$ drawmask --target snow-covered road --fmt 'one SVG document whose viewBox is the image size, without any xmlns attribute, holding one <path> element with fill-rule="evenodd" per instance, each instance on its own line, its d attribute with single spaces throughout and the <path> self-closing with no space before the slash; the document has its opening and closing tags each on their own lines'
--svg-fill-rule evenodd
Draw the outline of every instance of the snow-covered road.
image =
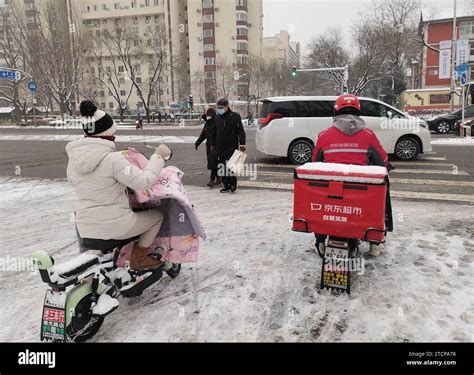
<svg viewBox="0 0 474 375">
<path fill-rule="evenodd" d="M 292 193 L 261 190 L 242 190 L 234 195 L 222 195 L 216 190 L 190 186 L 188 193 L 202 216 L 208 237 L 202 244 L 199 264 L 185 265 L 178 279 L 165 278 L 136 298 L 122 301 L 118 310 L 108 317 L 94 341 L 373 341 L 472 341 L 474 328 L 474 283 L 473 270 L 474 248 L 474 212 L 472 205 L 405 201 L 394 201 L 396 231 L 387 244 L 386 252 L 375 260 L 367 257 L 365 274 L 353 277 L 352 296 L 336 295 L 318 289 L 321 261 L 317 255 L 308 251 L 311 235 L 291 232 L 289 219 L 292 209 Z M 75 198 L 65 181 L 14 179 L 0 178 L 0 234 L 1 238 L 0 255 L 1 259 L 29 257 L 33 251 L 40 249 L 50 252 L 58 263 L 77 255 L 74 228 L 70 218 Z M 2 271 L 0 275 L 0 341 L 38 341 L 42 304 L 46 287 L 37 273 Z"/>
</svg>

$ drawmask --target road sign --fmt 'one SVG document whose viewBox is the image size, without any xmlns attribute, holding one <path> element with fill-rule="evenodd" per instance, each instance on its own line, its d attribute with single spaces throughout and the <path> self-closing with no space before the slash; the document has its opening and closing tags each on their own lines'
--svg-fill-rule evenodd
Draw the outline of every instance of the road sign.
<svg viewBox="0 0 474 375">
<path fill-rule="evenodd" d="M 37 83 L 33 81 L 30 81 L 28 84 L 28 89 L 31 93 L 35 93 L 36 92 L 38 87 L 37 88 Z"/>
<path fill-rule="evenodd" d="M 468 79 L 467 78 L 468 76 L 467 71 L 463 71 L 463 72 L 460 77 L 460 82 L 462 86 L 463 84 L 463 86 L 467 84 Z"/>
<path fill-rule="evenodd" d="M 18 71 L 1 71 L 0 69 L 0 79 L 12 79 L 18 81 L 21 79 L 21 73 Z"/>
</svg>

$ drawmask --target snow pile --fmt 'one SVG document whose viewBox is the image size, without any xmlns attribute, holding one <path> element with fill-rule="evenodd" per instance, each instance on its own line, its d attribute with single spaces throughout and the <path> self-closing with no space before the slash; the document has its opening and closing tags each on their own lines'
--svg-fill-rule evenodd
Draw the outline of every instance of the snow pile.
<svg viewBox="0 0 474 375">
<path fill-rule="evenodd" d="M 385 252 L 374 260 L 365 255 L 365 271 L 363 275 L 353 274 L 352 295 L 336 295 L 319 289 L 321 261 L 318 255 L 308 250 L 312 235 L 290 231 L 293 193 L 241 190 L 234 195 L 223 195 L 207 188 L 187 187 L 188 194 L 201 214 L 208 236 L 202 244 L 200 261 L 196 264 L 184 265 L 179 277 L 172 279 L 166 276 L 139 297 L 121 300 L 119 308 L 106 318 L 103 326 L 93 341 L 135 342 L 174 341 L 289 341 L 293 342 L 322 341 L 472 341 L 474 305 L 472 295 L 473 287 L 474 219 L 472 205 L 453 205 L 445 203 L 419 203 L 394 201 L 395 234 L 389 236 Z M 57 181 L 16 179 L 0 179 L 2 189 L 0 225 L 2 238 L 1 257 L 29 257 L 34 250 L 47 250 L 59 264 L 79 254 L 73 223 L 69 219 L 73 206 L 73 194 L 65 182 Z M 0 341 L 38 341 L 43 300 L 46 287 L 37 272 L 0 272 L 0 314 L 3 319 L 0 329 Z M 361 251 L 368 252 L 368 247 L 364 244 Z"/>
<path fill-rule="evenodd" d="M 100 315 L 106 315 L 119 306 L 119 302 L 118 299 L 112 297 L 106 294 L 102 294 L 99 298 L 96 305 L 93 308 L 93 314 Z"/>
</svg>

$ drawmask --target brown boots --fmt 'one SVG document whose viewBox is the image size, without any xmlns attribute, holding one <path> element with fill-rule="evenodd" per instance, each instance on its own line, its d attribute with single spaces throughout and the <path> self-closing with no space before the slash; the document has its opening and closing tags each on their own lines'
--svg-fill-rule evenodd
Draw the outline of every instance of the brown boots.
<svg viewBox="0 0 474 375">
<path fill-rule="evenodd" d="M 130 259 L 130 265 L 131 269 L 138 271 L 151 270 L 159 267 L 162 263 L 162 262 L 153 258 L 148 255 L 149 248 L 145 247 L 139 247 L 136 242 L 133 247 L 132 253 Z"/>
</svg>

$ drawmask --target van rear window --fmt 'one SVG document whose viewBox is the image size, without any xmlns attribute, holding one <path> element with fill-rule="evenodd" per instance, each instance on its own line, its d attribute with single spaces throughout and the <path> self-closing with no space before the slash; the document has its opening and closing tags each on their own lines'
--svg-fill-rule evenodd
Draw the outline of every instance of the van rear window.
<svg viewBox="0 0 474 375">
<path fill-rule="evenodd" d="M 264 102 L 261 108 L 260 117 L 263 118 L 267 117 L 271 113 L 277 113 L 285 117 L 333 117 L 333 111 L 334 101 L 287 101 L 285 102 Z"/>
</svg>

